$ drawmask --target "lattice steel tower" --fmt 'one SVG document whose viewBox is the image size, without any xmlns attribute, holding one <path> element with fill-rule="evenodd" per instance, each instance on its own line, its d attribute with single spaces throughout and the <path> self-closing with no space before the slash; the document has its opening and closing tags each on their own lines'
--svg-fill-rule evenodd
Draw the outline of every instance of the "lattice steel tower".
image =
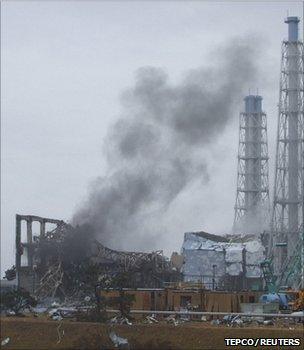
<svg viewBox="0 0 304 350">
<path fill-rule="evenodd" d="M 288 41 L 283 41 L 282 46 L 279 106 L 277 140 L 274 197 L 272 219 L 272 233 L 270 243 L 270 252 L 274 259 L 274 266 L 276 275 L 283 276 L 288 270 L 296 268 L 296 261 L 292 262 L 300 253 L 302 243 L 301 240 L 303 232 L 303 169 L 304 133 L 303 110 L 304 102 L 303 87 L 303 42 L 299 41 L 298 36 L 298 29 L 299 17 L 288 17 L 285 21 L 288 25 Z M 293 276 L 293 281 L 300 277 L 294 271 Z M 284 282 L 289 283 L 287 275 Z"/>
<path fill-rule="evenodd" d="M 266 115 L 262 110 L 262 96 L 249 95 L 245 97 L 245 111 L 240 113 L 239 122 L 239 138 L 238 161 L 237 188 L 234 223 L 233 232 L 239 232 L 260 234 L 264 230 L 268 228 L 269 222 L 269 197 L 268 162 L 267 125 L 267 120 Z"/>
</svg>

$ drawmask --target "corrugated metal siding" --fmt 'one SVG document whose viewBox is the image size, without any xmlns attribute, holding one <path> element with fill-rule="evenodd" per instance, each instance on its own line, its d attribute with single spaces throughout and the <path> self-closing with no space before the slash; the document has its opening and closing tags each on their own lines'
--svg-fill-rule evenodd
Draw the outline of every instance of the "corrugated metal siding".
<svg viewBox="0 0 304 350">
<path fill-rule="evenodd" d="M 233 243 L 217 241 L 213 241 L 193 232 L 188 232 L 184 234 L 184 240 L 181 251 L 184 258 L 184 264 L 181 271 L 184 275 L 184 280 L 188 282 L 202 281 L 209 289 L 211 284 L 218 284 L 225 275 L 234 276 L 238 276 L 246 271 L 245 277 L 250 278 L 257 278 L 261 277 L 260 263 L 264 260 L 264 248 L 259 240 L 251 241 L 243 243 Z"/>
</svg>

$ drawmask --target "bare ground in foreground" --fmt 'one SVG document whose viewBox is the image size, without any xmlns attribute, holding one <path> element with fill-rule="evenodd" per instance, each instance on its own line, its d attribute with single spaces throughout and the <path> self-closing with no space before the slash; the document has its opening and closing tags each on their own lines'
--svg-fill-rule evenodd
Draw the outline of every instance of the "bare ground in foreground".
<svg viewBox="0 0 304 350">
<path fill-rule="evenodd" d="M 244 347 L 230 347 L 225 345 L 224 338 L 301 338 L 301 347 L 286 346 L 277 347 L 246 347 L 246 349 L 301 349 L 304 343 L 303 325 L 298 324 L 282 327 L 273 326 L 232 328 L 225 326 L 213 326 L 208 323 L 187 323 L 176 326 L 164 323 L 154 324 L 115 325 L 113 326 L 96 323 L 64 321 L 60 322 L 37 318 L 29 318 L 1 317 L 1 341 L 9 336 L 10 342 L 2 349 L 28 349 L 32 350 L 43 349 L 116 349 L 108 336 L 112 329 L 117 335 L 128 339 L 131 349 L 176 349 L 180 350 L 187 349 L 208 349 L 212 350 L 231 349 L 244 349 Z"/>
</svg>

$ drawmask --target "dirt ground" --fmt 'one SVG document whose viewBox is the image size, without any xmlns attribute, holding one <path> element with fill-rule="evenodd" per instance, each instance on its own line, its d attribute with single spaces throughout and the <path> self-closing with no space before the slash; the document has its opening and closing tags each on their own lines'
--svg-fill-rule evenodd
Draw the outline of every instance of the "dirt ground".
<svg viewBox="0 0 304 350">
<path fill-rule="evenodd" d="M 225 326 L 213 326 L 208 323 L 186 323 L 176 326 L 164 323 L 152 324 L 116 325 L 112 326 L 103 324 L 83 322 L 61 321 L 61 322 L 37 318 L 23 318 L 1 317 L 1 341 L 9 336 L 10 342 L 2 349 L 22 349 L 39 350 L 46 349 L 50 350 L 55 349 L 115 349 L 109 337 L 110 330 L 114 330 L 117 335 L 128 339 L 131 349 L 172 349 L 208 349 L 212 350 L 235 349 L 301 349 L 304 343 L 304 334 L 303 325 L 298 324 L 281 327 L 273 326 L 232 328 Z M 234 347 L 225 345 L 224 338 L 301 338 L 301 346 L 297 347 L 288 346 L 246 347 Z M 59 334 L 61 339 L 59 342 Z"/>
</svg>

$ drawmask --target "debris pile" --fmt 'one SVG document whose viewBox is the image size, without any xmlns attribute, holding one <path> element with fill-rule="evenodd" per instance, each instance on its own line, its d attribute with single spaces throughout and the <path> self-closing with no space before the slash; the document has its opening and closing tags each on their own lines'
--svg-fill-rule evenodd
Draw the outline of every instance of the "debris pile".
<svg viewBox="0 0 304 350">
<path fill-rule="evenodd" d="M 130 347 L 127 339 L 123 338 L 119 336 L 114 332 L 112 332 L 114 331 L 110 332 L 109 336 L 115 347 L 119 349 L 130 349 Z"/>
<path fill-rule="evenodd" d="M 119 325 L 123 324 L 132 325 L 132 322 L 126 317 L 120 316 L 116 316 L 111 319 L 110 318 L 110 323 L 113 324 L 121 324 Z"/>
<path fill-rule="evenodd" d="M 5 346 L 6 345 L 10 342 L 10 338 L 8 337 L 5 338 L 5 339 L 1 341 L 1 346 Z"/>
<path fill-rule="evenodd" d="M 96 298 L 99 289 L 111 288 L 111 282 L 119 273 L 128 273 L 128 281 L 124 288 L 135 288 L 140 287 L 153 288 L 162 287 L 164 281 L 181 281 L 181 274 L 172 265 L 168 258 L 164 257 L 162 251 L 155 251 L 150 253 L 117 251 L 106 247 L 96 240 L 91 225 L 73 226 L 63 221 L 32 216 L 26 216 L 16 215 L 16 222 L 17 232 L 16 241 L 17 245 L 16 268 L 18 279 L 18 286 L 26 289 L 39 300 L 53 299 L 57 298 L 71 303 L 76 300 L 89 301 Z M 40 234 L 32 233 L 31 223 L 37 220 L 41 225 Z M 26 242 L 22 242 L 21 225 L 22 220 L 27 222 Z M 45 223 L 50 223 L 57 226 L 52 230 L 45 231 Z M 26 264 L 21 264 L 21 260 L 26 260 Z M 11 270 L 10 275 L 14 273 L 15 270 Z"/>
</svg>

